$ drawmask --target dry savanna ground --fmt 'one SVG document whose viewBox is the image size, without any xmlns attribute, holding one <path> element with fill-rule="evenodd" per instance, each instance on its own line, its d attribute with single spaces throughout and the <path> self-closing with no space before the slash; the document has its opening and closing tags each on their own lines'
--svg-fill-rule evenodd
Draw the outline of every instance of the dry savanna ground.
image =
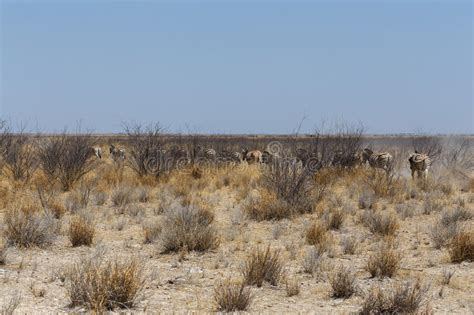
<svg viewBox="0 0 474 315">
<path fill-rule="evenodd" d="M 407 176 L 408 164 L 405 158 L 391 174 L 364 165 L 350 169 L 328 167 L 310 174 L 292 164 L 261 165 L 237 164 L 189 166 L 155 177 L 138 173 L 124 163 L 111 162 L 104 143 L 104 156 L 94 161 L 90 169 L 65 185 L 58 178 L 64 178 L 46 165 L 39 166 L 32 175 L 15 177 L 8 165 L 4 165 L 0 185 L 0 310 L 1 314 L 22 313 L 102 312 L 165 313 L 243 311 L 254 313 L 379 314 L 471 314 L 474 309 L 474 183 L 471 170 L 460 174 L 436 161 L 427 179 L 414 181 Z"/>
</svg>

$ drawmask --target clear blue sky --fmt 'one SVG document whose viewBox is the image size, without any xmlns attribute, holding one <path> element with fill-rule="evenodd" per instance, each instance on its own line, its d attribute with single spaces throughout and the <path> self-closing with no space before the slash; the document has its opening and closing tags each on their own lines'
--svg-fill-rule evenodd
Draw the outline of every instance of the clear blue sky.
<svg viewBox="0 0 474 315">
<path fill-rule="evenodd" d="M 306 116 L 302 131 L 310 131 L 321 120 L 341 120 L 364 123 L 369 133 L 391 133 L 421 131 L 437 133 L 473 133 L 473 5 L 471 1 L 347 1 L 318 1 L 295 4 L 290 1 L 264 1 L 254 5 L 251 1 L 236 1 L 227 4 L 193 1 L 176 3 L 157 1 L 20 1 L 1 1 L 1 113 L 4 118 L 27 121 L 46 131 L 56 131 L 82 120 L 85 127 L 100 132 L 120 131 L 122 121 L 148 122 L 157 120 L 173 131 L 186 131 L 186 127 L 203 132 L 236 133 L 288 133 L 295 129 L 302 117 Z"/>
</svg>

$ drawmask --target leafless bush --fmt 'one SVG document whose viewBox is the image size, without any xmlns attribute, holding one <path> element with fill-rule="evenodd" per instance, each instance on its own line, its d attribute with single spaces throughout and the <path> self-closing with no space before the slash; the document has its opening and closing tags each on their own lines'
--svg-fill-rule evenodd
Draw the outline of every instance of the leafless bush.
<svg viewBox="0 0 474 315">
<path fill-rule="evenodd" d="M 214 292 L 214 299 L 217 306 L 218 311 L 230 312 L 241 311 L 246 311 L 252 302 L 253 296 L 250 288 L 245 286 L 245 282 L 239 282 L 228 279 L 224 281 L 219 281 L 215 287 Z"/>
<path fill-rule="evenodd" d="M 329 278 L 332 289 L 332 298 L 342 298 L 346 299 L 351 297 L 355 293 L 356 289 L 356 277 L 354 273 L 348 268 L 341 266 L 333 272 Z"/>
<path fill-rule="evenodd" d="M 474 168 L 474 155 L 472 150 L 472 146 L 469 139 L 450 138 L 447 144 L 448 149 L 443 151 L 442 157 L 442 162 L 445 167 L 455 173 L 463 174 L 464 175 L 466 171 L 472 171 Z"/>
<path fill-rule="evenodd" d="M 403 193 L 403 185 L 401 181 L 399 176 L 396 175 L 393 169 L 389 169 L 383 172 L 379 169 L 372 169 L 367 172 L 364 178 L 365 183 L 370 189 L 376 197 L 380 197 L 384 198 L 387 197 L 393 199 L 398 196 L 401 198 L 401 194 Z"/>
<path fill-rule="evenodd" d="M 3 315 L 13 315 L 20 304 L 21 300 L 21 294 L 17 291 L 12 291 L 9 299 L 7 299 L 5 295 L 3 298 L 2 304 L 0 307 L 0 314 Z"/>
<path fill-rule="evenodd" d="M 440 221 L 443 225 L 448 226 L 454 223 L 459 222 L 470 220 L 474 217 L 474 214 L 468 209 L 459 207 L 452 211 L 445 211 L 442 215 Z"/>
<path fill-rule="evenodd" d="M 452 263 L 460 263 L 464 261 L 474 261 L 474 233 L 471 231 L 466 231 L 460 230 L 452 239 L 449 244 L 449 251 L 450 259 Z"/>
<path fill-rule="evenodd" d="M 343 253 L 347 255 L 354 255 L 357 249 L 358 244 L 358 240 L 355 237 L 351 236 L 345 236 L 341 241 L 341 245 L 343 249 Z"/>
<path fill-rule="evenodd" d="M 217 233 L 212 224 L 215 215 L 210 211 L 204 208 L 192 204 L 187 206 L 178 206 L 168 209 L 165 213 L 165 218 L 162 226 L 161 241 L 165 252 L 176 252 L 185 249 L 191 251 L 205 251 L 216 248 L 219 244 L 219 240 Z"/>
<path fill-rule="evenodd" d="M 397 212 L 398 216 L 402 218 L 402 220 L 405 220 L 406 218 L 410 218 L 414 216 L 416 211 L 414 205 L 408 204 L 397 204 L 395 207 L 395 211 Z"/>
<path fill-rule="evenodd" d="M 124 124 L 124 130 L 128 137 L 128 145 L 130 150 L 129 158 L 127 160 L 128 165 L 139 177 L 152 176 L 158 176 L 166 170 L 166 162 L 164 152 L 163 128 L 157 123 L 146 126 L 142 126 L 138 124 L 133 125 L 129 124 Z"/>
<path fill-rule="evenodd" d="M 265 250 L 259 249 L 255 249 L 251 252 L 244 265 L 242 272 L 246 285 L 256 285 L 257 287 L 261 287 L 264 281 L 276 286 L 279 282 L 283 273 L 283 265 L 280 256 L 280 250 L 271 250 L 269 245 Z"/>
<path fill-rule="evenodd" d="M 311 179 L 311 173 L 299 167 L 296 162 L 283 159 L 276 159 L 264 170 L 262 181 L 264 187 L 270 191 L 276 194 L 277 199 L 283 200 L 287 208 L 293 209 L 293 211 L 286 211 L 290 213 L 306 213 L 312 211 L 312 203 L 313 203 L 311 191 L 314 183 Z"/>
<path fill-rule="evenodd" d="M 68 236 L 71 243 L 73 247 L 82 246 L 82 245 L 89 246 L 92 244 L 95 233 L 95 228 L 94 224 L 91 219 L 86 217 L 83 215 L 77 215 L 72 217 L 69 224 Z"/>
<path fill-rule="evenodd" d="M 21 127 L 18 131 L 14 132 L 11 128 L 7 126 L 2 130 L 0 129 L 1 136 L 0 147 L 0 157 L 7 170 L 15 181 L 20 181 L 24 183 L 28 183 L 38 167 L 38 160 L 34 145 L 35 144 L 31 141 L 32 137 L 25 132 L 25 128 Z"/>
<path fill-rule="evenodd" d="M 52 241 L 55 235 L 57 226 L 53 216 L 48 212 L 38 207 L 35 207 L 31 205 L 11 205 L 6 211 L 4 217 L 4 226 L 5 224 L 4 234 L 8 244 L 20 247 L 43 246 L 49 245 Z"/>
<path fill-rule="evenodd" d="M 412 145 L 414 151 L 428 155 L 432 161 L 436 161 L 440 156 L 443 148 L 439 137 L 423 135 L 424 136 L 414 136 L 412 139 Z"/>
<path fill-rule="evenodd" d="M 144 243 L 147 244 L 153 243 L 159 236 L 161 232 L 162 228 L 162 226 L 157 222 L 147 222 L 142 225 L 143 232 L 144 236 Z"/>
<path fill-rule="evenodd" d="M 425 200 L 423 206 L 423 214 L 428 215 L 432 213 L 440 212 L 443 208 L 445 205 L 443 201 L 439 199 L 434 198 L 430 195 L 426 195 Z"/>
<path fill-rule="evenodd" d="M 40 145 L 38 154 L 42 170 L 51 182 L 58 181 L 61 185 L 64 191 L 70 190 L 76 182 L 93 169 L 95 165 L 92 149 L 95 143 L 95 141 L 90 134 L 75 135 L 64 132 L 58 135 L 49 137 Z"/>
<path fill-rule="evenodd" d="M 363 306 L 359 313 L 360 315 L 383 314 L 416 314 L 423 306 L 427 305 L 428 301 L 429 286 L 423 285 L 419 279 L 418 280 L 392 285 L 387 288 L 383 288 L 379 285 L 373 286 L 363 302 Z"/>
<path fill-rule="evenodd" d="M 398 271 L 401 259 L 401 254 L 390 244 L 384 243 L 370 256 L 366 266 L 367 272 L 368 270 L 372 277 L 393 277 L 397 271 Z"/>
<path fill-rule="evenodd" d="M 397 217 L 392 213 L 389 214 L 371 210 L 365 210 L 363 214 L 361 219 L 363 223 L 372 233 L 376 233 L 385 236 L 389 236 L 395 234 L 399 226 Z"/>
<path fill-rule="evenodd" d="M 138 187 L 136 191 L 137 196 L 137 200 L 142 203 L 146 203 L 150 201 L 150 197 L 151 198 L 149 189 L 145 187 Z"/>
<path fill-rule="evenodd" d="M 112 261 L 105 262 L 98 258 L 87 259 L 75 264 L 65 271 L 67 294 L 72 306 L 83 306 L 100 313 L 109 310 L 113 310 L 119 308 L 131 309 L 136 303 L 140 293 L 144 287 L 143 276 L 143 269 L 140 263 L 135 259 L 126 262 Z"/>
</svg>

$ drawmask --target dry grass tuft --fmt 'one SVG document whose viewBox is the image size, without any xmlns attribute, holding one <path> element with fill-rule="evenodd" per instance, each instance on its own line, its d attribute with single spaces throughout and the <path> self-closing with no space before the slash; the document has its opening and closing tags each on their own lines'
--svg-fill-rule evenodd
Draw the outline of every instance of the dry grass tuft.
<svg viewBox="0 0 474 315">
<path fill-rule="evenodd" d="M 323 259 L 319 252 L 313 247 L 312 247 L 308 249 L 307 249 L 304 254 L 301 260 L 301 265 L 303 269 L 303 272 L 313 275 L 315 274 L 313 273 L 320 271 L 322 264 Z"/>
<path fill-rule="evenodd" d="M 341 266 L 332 273 L 329 279 L 332 289 L 332 298 L 342 298 L 346 299 L 351 297 L 356 291 L 356 277 L 354 273 L 348 268 Z"/>
<path fill-rule="evenodd" d="M 123 208 L 125 207 L 134 201 L 134 192 L 132 188 L 127 186 L 119 186 L 113 191 L 111 196 L 111 200 L 114 206 L 119 208 Z"/>
<path fill-rule="evenodd" d="M 228 279 L 227 280 L 218 282 L 214 289 L 214 299 L 217 305 L 217 310 L 227 312 L 246 311 L 252 302 L 253 296 L 250 288 L 245 286 L 245 283 L 241 281 L 239 282 Z"/>
<path fill-rule="evenodd" d="M 373 233 L 376 233 L 383 236 L 394 236 L 399 226 L 397 217 L 394 213 L 387 214 L 376 211 L 370 210 L 365 210 L 362 216 L 361 220 L 366 227 Z"/>
<path fill-rule="evenodd" d="M 371 275 L 373 277 L 393 277 L 399 269 L 401 258 L 401 253 L 395 249 L 392 245 L 388 243 L 384 243 L 370 256 L 367 262 L 366 269 Z"/>
<path fill-rule="evenodd" d="M 161 236 L 162 245 L 164 248 L 164 252 L 178 252 L 184 248 L 190 251 L 205 251 L 217 248 L 219 244 L 219 239 L 216 231 L 212 224 L 214 218 L 214 214 L 206 208 L 193 205 L 187 206 L 178 206 L 173 208 L 169 208 L 165 213 L 165 218 L 162 226 L 165 227 L 162 231 Z"/>
<path fill-rule="evenodd" d="M 95 228 L 94 224 L 91 219 L 89 219 L 81 215 L 77 215 L 72 217 L 69 224 L 68 236 L 71 243 L 73 247 L 82 246 L 89 246 L 92 244 L 95 233 Z"/>
<path fill-rule="evenodd" d="M 358 243 L 358 239 L 352 236 L 346 236 L 341 240 L 341 244 L 343 251 L 343 253 L 347 255 L 354 255 L 357 249 Z"/>
<path fill-rule="evenodd" d="M 66 290 L 72 306 L 82 306 L 95 311 L 101 313 L 107 310 L 113 310 L 117 308 L 130 309 L 136 304 L 139 294 L 142 290 L 144 284 L 142 275 L 143 269 L 140 263 L 135 259 L 126 262 L 112 261 L 103 262 L 100 258 L 88 259 L 74 265 L 66 271 L 65 276 L 67 281 Z"/>
<path fill-rule="evenodd" d="M 278 198 L 276 194 L 264 189 L 260 190 L 260 196 L 256 197 L 252 197 L 248 199 L 244 207 L 245 212 L 247 216 L 251 219 L 259 221 L 270 220 L 279 220 L 293 216 L 296 212 L 295 211 L 296 209 L 283 199 Z"/>
<path fill-rule="evenodd" d="M 269 245 L 265 250 L 255 248 L 247 259 L 243 268 L 242 272 L 244 279 L 246 285 L 255 285 L 260 288 L 265 281 L 275 286 L 278 284 L 283 273 L 283 266 L 279 250 L 271 250 Z"/>
<path fill-rule="evenodd" d="M 420 280 L 393 285 L 387 288 L 383 288 L 379 285 L 373 286 L 370 292 L 366 297 L 363 303 L 362 309 L 360 310 L 359 314 L 363 315 L 382 314 L 416 314 L 424 306 L 428 306 L 428 298 L 429 287 L 423 285 Z"/>
<path fill-rule="evenodd" d="M 328 230 L 326 225 L 320 222 L 316 221 L 309 228 L 306 232 L 306 243 L 310 245 L 314 245 L 319 254 L 326 252 L 330 248 L 331 236 Z"/>
<path fill-rule="evenodd" d="M 294 296 L 299 295 L 300 291 L 300 286 L 298 281 L 296 278 L 290 279 L 287 277 L 285 281 L 285 285 L 286 293 L 287 297 L 291 297 Z"/>
<path fill-rule="evenodd" d="M 17 309 L 20 304 L 21 300 L 21 295 L 18 291 L 14 291 L 13 293 L 12 291 L 10 298 L 7 300 L 5 296 L 3 297 L 2 306 L 0 306 L 0 314 L 3 315 L 11 315 L 15 314 L 15 310 Z"/>
<path fill-rule="evenodd" d="M 4 235 L 8 244 L 11 245 L 20 247 L 43 246 L 49 245 L 52 241 L 55 235 L 57 228 L 54 218 L 50 213 L 32 205 L 11 205 L 5 212 L 4 217 Z"/>
<path fill-rule="evenodd" d="M 449 245 L 449 249 L 450 261 L 453 263 L 460 263 L 464 261 L 474 261 L 474 232 L 470 231 L 459 231 L 452 239 Z"/>
<path fill-rule="evenodd" d="M 324 213 L 323 218 L 325 222 L 327 227 L 332 230 L 338 230 L 341 228 L 345 218 L 346 214 L 346 213 L 342 207 L 337 207 L 330 210 L 329 210 Z"/>
<path fill-rule="evenodd" d="M 162 226 L 157 222 L 147 222 L 142 225 L 142 227 L 144 238 L 144 243 L 147 244 L 153 243 L 159 237 L 162 230 Z"/>
</svg>

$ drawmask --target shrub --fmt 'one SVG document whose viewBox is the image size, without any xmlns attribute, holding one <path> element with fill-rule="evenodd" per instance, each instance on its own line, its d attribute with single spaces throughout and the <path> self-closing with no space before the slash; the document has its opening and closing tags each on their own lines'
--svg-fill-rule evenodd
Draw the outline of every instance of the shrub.
<svg viewBox="0 0 474 315">
<path fill-rule="evenodd" d="M 377 251 L 370 256 L 366 266 L 366 270 L 370 273 L 372 277 L 393 277 L 397 271 L 398 271 L 401 259 L 401 253 L 394 249 L 392 245 L 385 243 L 377 249 Z"/>
<path fill-rule="evenodd" d="M 460 263 L 464 261 L 474 261 L 474 232 L 470 231 L 459 231 L 452 239 L 449 245 L 449 253 L 451 262 L 456 263 Z"/>
<path fill-rule="evenodd" d="M 56 136 L 46 138 L 39 148 L 39 154 L 40 166 L 50 182 L 58 181 L 64 191 L 70 190 L 76 182 L 80 180 L 83 176 L 92 171 L 95 166 L 95 160 L 93 156 L 92 148 L 95 143 L 94 139 L 91 134 L 72 135 L 65 132 Z"/>
<path fill-rule="evenodd" d="M 332 298 L 343 298 L 345 299 L 351 297 L 355 293 L 356 289 L 356 278 L 354 273 L 348 268 L 340 266 L 337 270 L 333 272 L 329 279 L 332 289 Z"/>
<path fill-rule="evenodd" d="M 294 208 L 289 204 L 285 200 L 277 198 L 275 194 L 266 190 L 262 190 L 260 195 L 258 198 L 250 197 L 244 207 L 246 215 L 250 218 L 258 221 L 269 220 L 279 220 L 290 217 L 295 214 Z"/>
<path fill-rule="evenodd" d="M 444 224 L 440 221 L 439 221 L 431 227 L 430 232 L 430 236 L 434 246 L 437 249 L 439 249 L 446 246 L 450 241 L 457 233 L 459 227 L 457 221 L 452 222 L 448 224 Z"/>
<path fill-rule="evenodd" d="M 393 214 L 386 214 L 375 211 L 369 210 L 365 210 L 362 216 L 362 222 L 372 233 L 376 233 L 381 235 L 386 236 L 394 235 L 397 230 L 399 226 L 397 217 Z"/>
<path fill-rule="evenodd" d="M 21 205 L 17 206 L 13 205 L 7 209 L 4 215 L 4 234 L 8 244 L 20 247 L 43 246 L 49 245 L 52 241 L 55 235 L 56 227 L 55 221 L 52 215 L 48 212 L 37 208 L 31 205 Z"/>
<path fill-rule="evenodd" d="M 139 262 L 134 259 L 125 262 L 113 261 L 104 262 L 99 258 L 94 259 L 86 259 L 66 270 L 65 277 L 67 281 L 66 290 L 72 306 L 82 306 L 100 313 L 118 308 L 130 309 L 134 306 L 143 287 L 142 273 L 143 269 Z"/>
<path fill-rule="evenodd" d="M 321 254 L 328 250 L 330 246 L 330 239 L 331 239 L 326 226 L 320 222 L 316 221 L 309 228 L 306 232 L 306 242 L 310 245 L 314 245 L 318 252 Z"/>
<path fill-rule="evenodd" d="M 341 240 L 341 244 L 343 251 L 343 253 L 347 255 L 354 255 L 357 249 L 358 241 L 355 237 L 350 236 L 346 236 Z"/>
<path fill-rule="evenodd" d="M 424 201 L 423 210 L 423 214 L 428 215 L 432 213 L 439 212 L 441 211 L 444 206 L 444 203 L 439 199 L 433 199 L 428 195 L 425 197 L 428 198 Z"/>
<path fill-rule="evenodd" d="M 359 196 L 358 205 L 359 209 L 371 209 L 374 207 L 376 200 L 375 196 L 372 192 L 366 191 L 365 191 Z"/>
<path fill-rule="evenodd" d="M 418 312 L 423 305 L 427 305 L 428 301 L 428 295 L 429 287 L 423 285 L 419 279 L 418 280 L 389 286 L 388 288 L 383 288 L 379 285 L 372 287 L 369 294 L 366 296 L 359 314 L 363 315 L 380 314 L 414 314 Z"/>
<path fill-rule="evenodd" d="M 395 207 L 395 209 L 398 215 L 404 220 L 407 218 L 410 218 L 414 216 L 415 214 L 415 209 L 413 205 L 409 204 L 397 204 Z"/>
<path fill-rule="evenodd" d="M 82 245 L 89 246 L 92 244 L 95 233 L 95 227 L 92 220 L 86 218 L 80 215 L 75 215 L 77 216 L 72 217 L 70 221 L 69 226 L 68 236 L 71 243 L 73 247 L 82 246 Z"/>
<path fill-rule="evenodd" d="M 218 282 L 214 290 L 214 299 L 217 305 L 217 311 L 223 311 L 228 312 L 243 311 L 247 310 L 252 301 L 253 297 L 251 289 L 245 286 L 245 283 L 233 281 L 229 279 L 227 280 Z"/>
<path fill-rule="evenodd" d="M 144 236 L 144 243 L 147 244 L 153 243 L 158 238 L 160 234 L 162 229 L 161 225 L 157 222 L 152 222 L 150 223 L 146 223 L 142 225 L 143 232 Z"/>
<path fill-rule="evenodd" d="M 103 192 L 97 192 L 94 196 L 95 203 L 97 206 L 101 206 L 105 204 L 108 198 L 108 197 L 107 193 Z"/>
<path fill-rule="evenodd" d="M 4 245 L 0 243 L 0 266 L 6 264 L 6 249 Z"/>
<path fill-rule="evenodd" d="M 133 190 L 131 187 L 125 186 L 119 186 L 112 192 L 111 199 L 113 205 L 119 208 L 124 208 L 128 205 L 134 201 L 133 194 Z"/>
<path fill-rule="evenodd" d="M 256 285 L 257 287 L 261 287 L 264 281 L 276 286 L 282 276 L 283 268 L 279 250 L 271 250 L 269 245 L 266 250 L 258 249 L 254 249 L 246 261 L 242 271 L 244 279 L 246 285 Z"/>
<path fill-rule="evenodd" d="M 443 213 L 440 221 L 443 225 L 448 226 L 454 223 L 469 220 L 473 218 L 473 213 L 469 210 L 465 208 L 456 208 L 454 211 L 446 212 Z"/>
<path fill-rule="evenodd" d="M 59 219 L 65 214 L 66 210 L 65 206 L 62 204 L 56 201 L 50 201 L 47 205 L 47 210 L 55 217 L 53 218 Z"/>
<path fill-rule="evenodd" d="M 327 211 L 324 214 L 324 220 L 328 228 L 334 230 L 339 230 L 344 222 L 346 212 L 345 214 L 344 210 L 340 207 L 337 207 Z"/>
<path fill-rule="evenodd" d="M 137 197 L 138 201 L 142 203 L 146 203 L 150 201 L 150 193 L 149 189 L 148 189 L 144 187 L 141 187 L 137 189 Z"/>
<path fill-rule="evenodd" d="M 300 292 L 300 286 L 297 279 L 289 279 L 287 278 L 285 282 L 286 294 L 289 297 L 295 296 L 299 294 Z"/>
<path fill-rule="evenodd" d="M 304 254 L 301 261 L 301 264 L 304 272 L 312 275 L 316 272 L 321 269 L 322 261 L 322 257 L 320 253 L 313 247 L 312 247 L 308 249 L 307 249 Z"/>
<path fill-rule="evenodd" d="M 174 208 L 169 208 L 165 213 L 165 218 L 162 226 L 165 227 L 162 231 L 161 236 L 162 245 L 164 248 L 164 252 L 177 252 L 183 249 L 191 251 L 205 251 L 216 248 L 219 244 L 219 240 L 215 229 L 212 224 L 214 217 L 212 212 L 205 208 L 196 206 L 191 204 L 187 206 L 178 206 Z"/>
</svg>

